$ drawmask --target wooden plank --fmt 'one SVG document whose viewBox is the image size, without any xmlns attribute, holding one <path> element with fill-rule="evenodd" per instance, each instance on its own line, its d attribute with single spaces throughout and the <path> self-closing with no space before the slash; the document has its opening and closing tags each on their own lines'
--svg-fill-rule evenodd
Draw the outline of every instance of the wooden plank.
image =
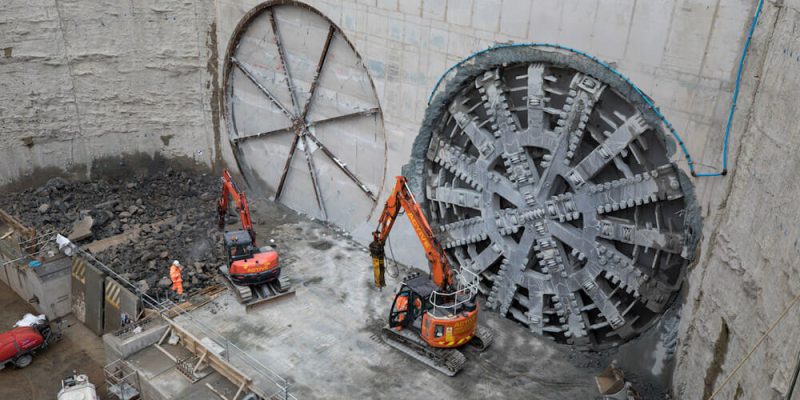
<svg viewBox="0 0 800 400">
<path fill-rule="evenodd" d="M 202 356 L 202 352 L 207 352 L 205 359 L 211 367 L 221 375 L 237 386 L 244 387 L 263 398 L 267 398 L 266 394 L 258 388 L 253 385 L 250 377 L 203 345 L 201 341 L 191 333 L 181 327 L 174 321 L 165 316 L 164 319 L 181 339 L 180 343 L 188 350 L 197 356 Z"/>
<path fill-rule="evenodd" d="M 21 222 L 1 209 L 0 210 L 0 220 L 11 226 L 13 228 L 26 238 L 31 239 L 35 237 L 35 229 L 27 227 Z"/>
</svg>

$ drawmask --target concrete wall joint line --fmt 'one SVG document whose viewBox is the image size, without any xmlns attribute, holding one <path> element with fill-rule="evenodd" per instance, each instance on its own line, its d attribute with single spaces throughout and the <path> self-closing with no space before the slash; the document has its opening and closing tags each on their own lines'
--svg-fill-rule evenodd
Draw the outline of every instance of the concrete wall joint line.
<svg viewBox="0 0 800 400">
<path fill-rule="evenodd" d="M 197 61 L 199 64 L 203 58 L 201 53 L 202 33 L 205 30 L 201 30 L 199 16 L 197 8 L 197 2 L 193 2 L 194 16 L 194 22 L 196 37 L 195 45 Z M 198 74 L 198 82 L 200 94 L 205 91 L 205 82 L 207 75 L 205 74 Z M 211 152 L 214 152 L 215 147 L 213 143 L 213 134 L 211 135 L 206 134 L 206 149 Z M 210 120 L 210 113 L 203 112 L 203 127 L 204 131 L 208 132 Z M 201 99 L 199 105 L 201 109 L 206 108 Z M 208 158 L 213 160 L 213 155 Z"/>
<path fill-rule="evenodd" d="M 54 0 L 60 33 L 61 33 L 64 49 L 63 58 L 67 66 L 71 82 L 71 92 L 73 99 L 75 108 L 76 122 L 77 122 L 79 135 L 83 137 L 83 131 L 80 112 L 80 108 L 77 96 L 77 90 L 76 81 L 71 60 L 68 53 L 69 43 L 65 30 L 63 20 L 60 2 L 60 0 Z M 71 151 L 71 156 L 70 160 L 73 160 L 72 155 L 72 149 Z"/>
<path fill-rule="evenodd" d="M 701 75 L 704 69 L 708 55 L 709 51 L 709 47 L 712 41 L 713 29 L 718 17 L 721 0 L 717 0 L 712 18 L 708 28 L 708 32 L 703 52 L 703 56 L 701 62 L 699 70 Z"/>
<path fill-rule="evenodd" d="M 631 10 L 629 18 L 630 23 L 628 24 L 627 29 L 626 37 L 623 50 L 622 59 L 626 59 L 628 55 L 628 51 L 630 40 L 631 34 L 633 30 L 633 23 L 638 3 L 638 0 L 634 0 Z"/>
<path fill-rule="evenodd" d="M 678 7 L 678 0 L 673 1 L 673 5 L 672 10 L 670 14 L 669 19 L 667 26 L 671 28 L 675 19 L 675 15 L 677 11 Z M 669 30 L 668 29 L 666 41 L 664 40 L 662 51 L 661 61 L 663 61 L 664 56 L 667 52 L 670 42 Z"/>
</svg>

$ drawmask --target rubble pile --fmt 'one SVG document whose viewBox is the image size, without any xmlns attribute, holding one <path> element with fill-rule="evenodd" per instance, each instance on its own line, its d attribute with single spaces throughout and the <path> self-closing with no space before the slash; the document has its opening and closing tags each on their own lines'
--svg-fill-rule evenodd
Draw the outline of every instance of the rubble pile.
<svg viewBox="0 0 800 400">
<path fill-rule="evenodd" d="M 70 182 L 55 177 L 41 187 L 20 192 L 0 194 L 0 208 L 17 217 L 24 223 L 42 233 L 52 229 L 68 236 L 82 246 L 104 239 L 120 238 L 119 242 L 104 246 L 97 252 L 96 257 L 152 296 L 164 297 L 171 283 L 167 277 L 169 264 L 177 258 L 184 267 L 184 289 L 192 292 L 215 283 L 219 267 L 225 259 L 222 247 L 222 233 L 216 227 L 216 199 L 219 191 L 218 180 L 215 176 L 167 170 L 163 173 L 151 175 L 136 175 L 120 181 L 99 180 L 90 182 Z"/>
</svg>

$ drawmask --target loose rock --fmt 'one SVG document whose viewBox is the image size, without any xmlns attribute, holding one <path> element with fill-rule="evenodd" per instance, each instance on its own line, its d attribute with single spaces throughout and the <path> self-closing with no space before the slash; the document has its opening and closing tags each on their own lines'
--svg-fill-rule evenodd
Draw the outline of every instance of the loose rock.
<svg viewBox="0 0 800 400">
<path fill-rule="evenodd" d="M 163 298 L 172 284 L 167 276 L 172 259 L 178 259 L 184 266 L 185 290 L 189 293 L 217 283 L 218 267 L 226 262 L 219 233 L 212 226 L 216 220 L 216 198 L 210 194 L 219 192 L 217 176 L 173 172 L 133 176 L 126 180 L 114 181 L 70 182 L 56 177 L 41 187 L 13 193 L 0 193 L 0 208 L 18 218 L 25 224 L 41 231 L 53 230 L 69 235 L 74 241 L 91 239 L 98 240 L 125 233 L 136 233 L 134 241 L 127 241 L 94 255 L 120 274 L 126 273 L 130 279 L 152 296 Z M 20 198 L 37 198 L 33 203 L 18 202 Z M 188 274 L 193 271 L 195 280 Z"/>
<path fill-rule="evenodd" d="M 158 283 L 158 287 L 162 288 L 166 288 L 170 287 L 172 283 L 169 277 L 164 277 L 160 279 Z"/>
<path fill-rule="evenodd" d="M 68 238 L 72 241 L 77 242 L 88 238 L 93 235 L 92 228 L 95 219 L 89 216 L 85 216 L 74 224 L 71 232 Z"/>
</svg>

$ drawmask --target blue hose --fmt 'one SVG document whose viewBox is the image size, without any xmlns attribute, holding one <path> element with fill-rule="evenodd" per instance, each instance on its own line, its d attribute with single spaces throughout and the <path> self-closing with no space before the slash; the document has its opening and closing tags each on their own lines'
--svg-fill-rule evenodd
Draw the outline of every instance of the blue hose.
<svg viewBox="0 0 800 400">
<path fill-rule="evenodd" d="M 692 175 L 698 177 L 707 177 L 722 176 L 727 174 L 727 164 L 728 142 L 735 108 L 739 92 L 742 72 L 746 56 L 752 36 L 763 6 L 763 0 L 759 0 L 756 12 L 752 21 L 740 60 L 732 102 L 727 122 L 723 146 L 723 169 L 721 173 L 696 173 L 694 163 L 685 144 L 672 125 L 644 92 L 628 78 L 607 63 L 590 54 L 570 47 L 549 43 L 523 43 L 501 44 L 481 50 L 461 60 L 447 69 L 439 78 L 433 88 L 428 100 L 429 105 L 442 82 L 449 73 L 467 62 L 482 54 L 498 49 L 522 47 L 532 47 L 553 48 L 568 51 L 585 57 L 599 64 L 622 79 L 635 91 L 669 130 L 679 145 L 686 158 L 688 166 Z"/>
<path fill-rule="evenodd" d="M 723 171 L 720 175 L 725 175 L 727 172 L 727 166 L 728 144 L 731 127 L 740 88 L 741 78 L 745 60 L 751 41 L 754 30 L 762 10 L 763 0 L 759 0 L 756 11 L 752 21 L 739 63 L 733 97 L 727 121 L 723 145 Z"/>
</svg>

